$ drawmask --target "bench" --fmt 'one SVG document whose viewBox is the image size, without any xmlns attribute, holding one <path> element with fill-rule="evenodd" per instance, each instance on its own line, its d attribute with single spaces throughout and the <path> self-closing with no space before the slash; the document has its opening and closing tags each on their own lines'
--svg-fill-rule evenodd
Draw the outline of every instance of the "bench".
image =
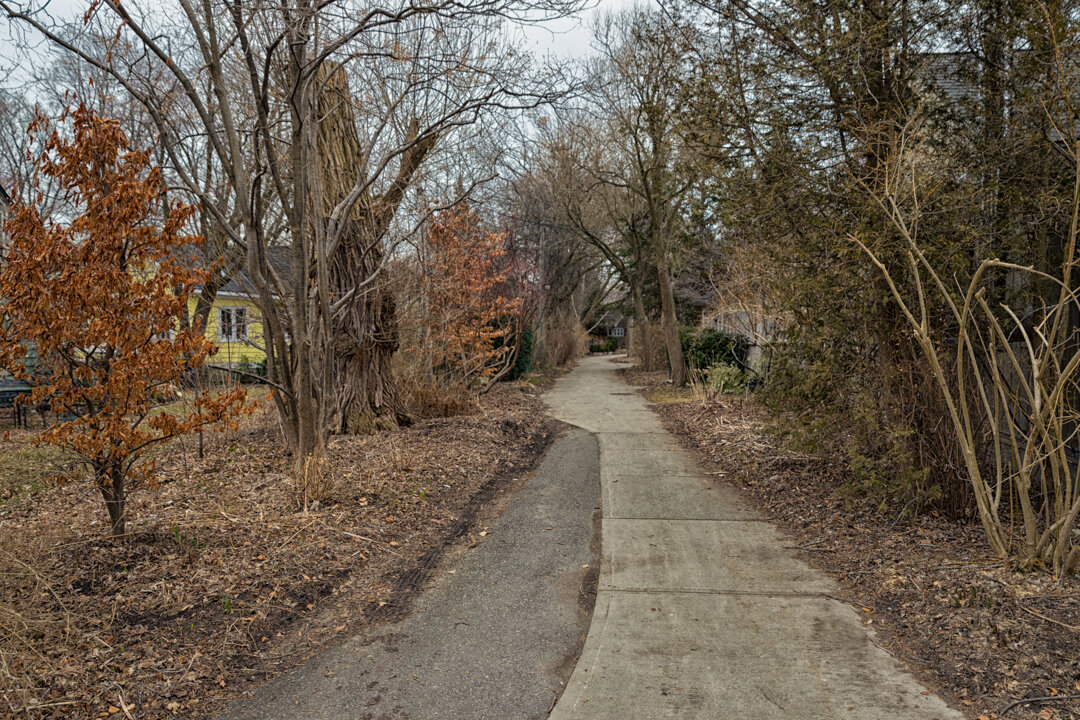
<svg viewBox="0 0 1080 720">
<path fill-rule="evenodd" d="M 29 395 L 32 389 L 30 385 L 24 382 L 9 378 L 0 380 L 0 409 L 11 408 L 13 412 L 13 419 L 16 427 L 26 427 L 26 407 L 24 402 L 20 402 L 19 398 Z"/>
</svg>

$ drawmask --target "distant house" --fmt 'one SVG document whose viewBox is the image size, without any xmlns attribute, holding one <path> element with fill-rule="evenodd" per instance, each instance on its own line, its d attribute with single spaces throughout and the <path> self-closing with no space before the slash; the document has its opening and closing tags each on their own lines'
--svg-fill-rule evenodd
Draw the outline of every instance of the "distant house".
<svg viewBox="0 0 1080 720">
<path fill-rule="evenodd" d="M 744 337 L 748 343 L 746 363 L 749 368 L 759 375 L 764 375 L 767 371 L 770 359 L 769 352 L 772 344 L 782 339 L 782 326 L 779 319 L 771 315 L 764 307 L 742 303 L 736 305 L 717 305 L 702 315 L 701 327 Z"/>
<path fill-rule="evenodd" d="M 246 271 L 242 269 L 216 293 L 207 322 L 205 336 L 219 349 L 209 362 L 218 365 L 235 367 L 240 364 L 262 364 L 266 359 L 262 315 L 256 298 L 257 294 L 254 283 Z M 284 248 L 271 248 L 270 261 L 280 276 L 288 278 L 291 261 L 290 251 Z M 199 298 L 197 293 L 189 299 L 189 316 L 193 316 Z"/>
<path fill-rule="evenodd" d="M 260 364 L 266 359 L 263 343 L 261 314 L 258 305 L 253 299 L 252 293 L 243 290 L 240 281 L 233 280 L 217 293 L 208 316 L 205 337 L 218 348 L 210 363 L 232 367 L 242 363 Z M 197 292 L 188 299 L 188 315 L 194 316 L 198 298 Z"/>
<path fill-rule="evenodd" d="M 972 52 L 920 53 L 913 86 L 920 98 L 929 104 L 949 109 L 953 116 L 944 126 L 937 125 L 938 132 L 947 133 L 974 122 L 983 122 L 987 100 L 984 94 L 983 82 L 987 72 L 987 61 Z M 1080 129 L 1070 111 L 1051 110 L 1038 99 L 1004 91 L 1009 81 L 1002 76 L 1000 93 L 1001 131 L 1008 133 L 1014 124 L 1028 122 L 1035 118 L 1045 139 L 1055 144 L 1066 143 L 1070 140 L 1058 131 L 1062 128 L 1073 128 L 1067 135 L 1080 135 Z M 1035 58 L 1026 50 L 1012 50 L 1009 59 L 999 71 L 1007 76 L 1018 63 Z M 957 139 L 951 135 L 945 135 L 950 143 Z M 1057 115 L 1051 122 L 1050 111 Z"/>
<path fill-rule="evenodd" d="M 593 325 L 590 335 L 601 342 L 613 339 L 617 341 L 620 347 L 625 347 L 628 324 L 628 319 L 621 313 L 617 311 L 604 311 Z"/>
</svg>

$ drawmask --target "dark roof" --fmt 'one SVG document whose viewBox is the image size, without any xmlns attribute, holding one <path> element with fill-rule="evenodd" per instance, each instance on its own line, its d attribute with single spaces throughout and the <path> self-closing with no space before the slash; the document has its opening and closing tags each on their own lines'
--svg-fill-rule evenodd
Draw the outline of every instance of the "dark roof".
<svg viewBox="0 0 1080 720">
<path fill-rule="evenodd" d="M 595 321 L 594 325 L 598 327 L 608 327 L 617 325 L 625 320 L 625 316 L 620 312 L 616 310 L 607 310 Z"/>
<path fill-rule="evenodd" d="M 256 294 L 256 287 L 247 270 L 246 263 L 242 263 L 238 272 L 220 289 L 219 293 L 248 296 Z M 269 262 L 285 284 L 289 283 L 292 264 L 292 248 L 280 246 L 274 246 L 267 249 Z"/>
<path fill-rule="evenodd" d="M 927 53 L 919 55 L 919 65 L 916 74 L 920 81 L 939 93 L 942 99 L 957 102 L 973 101 L 978 99 L 978 88 L 974 73 L 976 69 L 973 64 L 978 59 L 969 52 L 949 53 L 942 53 Z"/>
</svg>

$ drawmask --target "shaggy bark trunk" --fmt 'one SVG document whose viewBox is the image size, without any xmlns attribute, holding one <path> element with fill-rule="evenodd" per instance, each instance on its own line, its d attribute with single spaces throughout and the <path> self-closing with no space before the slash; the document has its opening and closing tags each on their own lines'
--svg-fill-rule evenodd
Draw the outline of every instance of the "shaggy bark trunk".
<svg viewBox="0 0 1080 720">
<path fill-rule="evenodd" d="M 331 412 L 331 426 L 339 432 L 357 434 L 408 423 L 409 415 L 397 388 L 391 364 L 392 358 L 399 346 L 395 299 L 391 291 L 380 283 L 372 283 L 357 294 L 334 324 L 334 369 L 336 400 Z M 360 227 L 349 232 L 330 262 L 330 277 L 332 297 L 343 297 L 378 272 L 383 259 L 381 240 L 376 240 L 366 247 L 365 234 Z"/>
<path fill-rule="evenodd" d="M 342 238 L 329 259 L 329 276 L 332 301 L 337 302 L 353 295 L 333 320 L 333 366 L 331 370 L 335 395 L 329 414 L 330 426 L 340 432 L 359 433 L 410 422 L 410 417 L 398 390 L 390 362 L 399 344 L 394 294 L 384 283 L 375 281 L 384 260 L 383 238 L 410 182 L 435 141 L 435 136 L 418 137 L 419 123 L 414 120 L 405 137 L 397 175 L 388 190 L 380 197 L 361 196 L 349 218 Z M 357 131 L 347 77 L 341 67 L 325 65 L 322 71 L 322 86 L 319 99 L 318 145 L 322 175 L 323 215 L 327 219 L 363 175 L 363 154 Z"/>
</svg>

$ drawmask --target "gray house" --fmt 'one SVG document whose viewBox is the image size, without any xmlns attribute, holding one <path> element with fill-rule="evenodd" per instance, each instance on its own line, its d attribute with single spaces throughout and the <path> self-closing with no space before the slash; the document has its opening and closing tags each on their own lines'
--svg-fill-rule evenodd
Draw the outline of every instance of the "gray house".
<svg viewBox="0 0 1080 720">
<path fill-rule="evenodd" d="M 590 337 L 596 341 L 603 342 L 614 338 L 620 347 L 625 347 L 628 324 L 628 318 L 618 311 L 609 310 L 603 312 L 590 329 Z"/>
</svg>

